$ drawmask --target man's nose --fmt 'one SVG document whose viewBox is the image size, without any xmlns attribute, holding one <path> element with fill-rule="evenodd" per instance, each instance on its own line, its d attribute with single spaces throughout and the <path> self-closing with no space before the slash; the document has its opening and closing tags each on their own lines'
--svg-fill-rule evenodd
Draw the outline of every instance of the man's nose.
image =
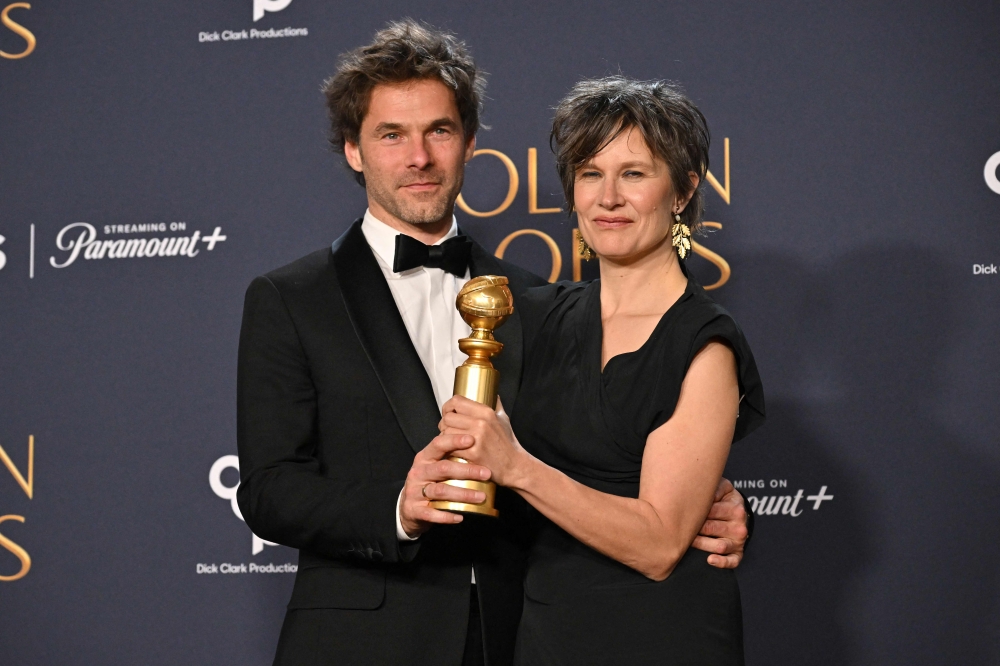
<svg viewBox="0 0 1000 666">
<path fill-rule="evenodd" d="M 425 139 L 422 137 L 411 142 L 409 147 L 408 160 L 407 166 L 419 169 L 423 169 L 432 163 L 432 158 Z"/>
</svg>

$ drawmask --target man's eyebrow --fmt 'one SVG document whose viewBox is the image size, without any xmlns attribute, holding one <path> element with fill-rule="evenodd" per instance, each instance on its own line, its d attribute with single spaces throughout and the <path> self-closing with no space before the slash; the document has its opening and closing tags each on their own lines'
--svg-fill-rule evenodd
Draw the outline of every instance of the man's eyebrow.
<svg viewBox="0 0 1000 666">
<path fill-rule="evenodd" d="M 395 131 L 403 129 L 403 125 L 401 123 L 387 122 L 381 122 L 373 129 L 373 133 L 378 134 L 387 131 Z"/>
<path fill-rule="evenodd" d="M 406 128 L 403 123 L 395 122 L 381 122 L 372 129 L 373 134 L 380 134 L 393 131 L 401 131 Z M 427 125 L 431 129 L 444 127 L 454 129 L 459 126 L 452 118 L 446 117 L 442 117 L 432 121 Z"/>
<path fill-rule="evenodd" d="M 431 122 L 430 125 L 431 128 L 444 127 L 455 128 L 459 126 L 452 118 L 446 117 L 442 117 Z"/>
</svg>

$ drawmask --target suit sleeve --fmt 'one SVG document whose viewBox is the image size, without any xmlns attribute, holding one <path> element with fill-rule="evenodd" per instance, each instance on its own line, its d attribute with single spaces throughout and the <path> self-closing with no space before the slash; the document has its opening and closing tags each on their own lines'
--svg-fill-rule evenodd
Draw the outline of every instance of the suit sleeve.
<svg viewBox="0 0 1000 666">
<path fill-rule="evenodd" d="M 415 555 L 420 542 L 400 544 L 396 538 L 395 508 L 404 480 L 375 480 L 368 478 L 331 479 L 321 474 L 317 451 L 317 395 L 306 356 L 292 319 L 277 288 L 267 277 L 259 277 L 252 282 L 246 294 L 239 346 L 237 389 L 237 436 L 241 481 L 238 491 L 239 507 L 250 529 L 261 538 L 332 558 L 387 562 L 410 561 Z"/>
</svg>

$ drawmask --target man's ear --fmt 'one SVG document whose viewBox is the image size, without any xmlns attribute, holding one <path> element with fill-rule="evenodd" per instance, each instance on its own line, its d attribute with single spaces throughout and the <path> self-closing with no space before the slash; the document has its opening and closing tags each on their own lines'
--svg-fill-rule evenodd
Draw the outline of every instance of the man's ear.
<svg viewBox="0 0 1000 666">
<path fill-rule="evenodd" d="M 363 161 L 359 144 L 348 141 L 345 141 L 344 148 L 344 155 L 349 165 L 354 171 L 363 172 Z"/>
<path fill-rule="evenodd" d="M 476 137 L 474 134 L 467 142 L 465 153 L 464 160 L 467 164 L 471 160 L 474 154 L 476 147 Z"/>
</svg>

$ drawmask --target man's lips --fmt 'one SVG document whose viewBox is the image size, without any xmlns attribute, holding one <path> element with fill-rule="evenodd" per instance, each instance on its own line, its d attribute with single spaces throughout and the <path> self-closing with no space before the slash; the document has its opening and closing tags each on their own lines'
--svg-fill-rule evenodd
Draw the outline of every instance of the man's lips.
<svg viewBox="0 0 1000 666">
<path fill-rule="evenodd" d="M 417 182 L 403 185 L 402 188 L 414 192 L 430 191 L 440 186 L 440 183 L 436 182 Z"/>
<path fill-rule="evenodd" d="M 629 218 L 617 216 L 613 217 L 605 216 L 594 218 L 593 223 L 600 228 L 611 229 L 624 227 L 634 222 Z"/>
</svg>

